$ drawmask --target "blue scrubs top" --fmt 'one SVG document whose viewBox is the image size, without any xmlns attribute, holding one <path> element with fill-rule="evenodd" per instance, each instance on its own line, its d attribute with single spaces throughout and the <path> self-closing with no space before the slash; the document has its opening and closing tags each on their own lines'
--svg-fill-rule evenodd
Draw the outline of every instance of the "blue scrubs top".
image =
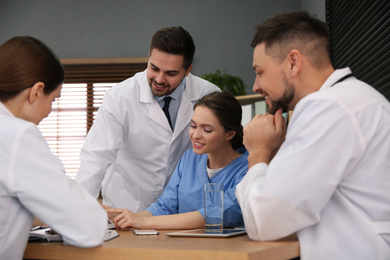
<svg viewBox="0 0 390 260">
<path fill-rule="evenodd" d="M 165 215 L 183 213 L 195 211 L 199 211 L 204 218 L 204 183 L 224 183 L 224 200 L 223 204 L 224 210 L 224 227 L 232 227 L 244 225 L 240 206 L 235 195 L 236 186 L 244 177 L 248 169 L 248 160 L 247 162 L 248 152 L 243 148 L 236 150 L 243 154 L 221 170 L 209 180 L 207 173 L 207 164 L 208 158 L 207 154 L 199 155 L 194 153 L 192 149 L 187 151 L 180 160 L 171 178 L 162 195 L 158 198 L 157 202 L 153 203 L 147 210 L 155 216 L 160 215 Z"/>
</svg>

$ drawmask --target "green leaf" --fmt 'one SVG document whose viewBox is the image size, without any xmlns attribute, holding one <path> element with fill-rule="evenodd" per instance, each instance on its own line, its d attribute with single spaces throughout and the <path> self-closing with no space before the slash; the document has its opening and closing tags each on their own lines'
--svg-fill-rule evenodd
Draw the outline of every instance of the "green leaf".
<svg viewBox="0 0 390 260">
<path fill-rule="evenodd" d="M 216 85 L 222 90 L 228 91 L 229 92 L 235 96 L 246 95 L 245 91 L 246 87 L 243 81 L 240 77 L 231 75 L 232 74 L 227 74 L 224 70 L 221 74 L 221 71 L 217 70 L 213 73 L 210 73 L 201 75 L 200 77 Z"/>
</svg>

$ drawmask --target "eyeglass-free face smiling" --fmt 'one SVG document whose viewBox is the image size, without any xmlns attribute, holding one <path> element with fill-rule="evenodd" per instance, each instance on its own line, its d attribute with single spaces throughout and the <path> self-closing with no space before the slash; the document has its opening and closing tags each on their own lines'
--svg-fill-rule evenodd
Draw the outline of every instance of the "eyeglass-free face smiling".
<svg viewBox="0 0 390 260">
<path fill-rule="evenodd" d="M 224 128 L 215 114 L 209 108 L 202 106 L 198 106 L 195 110 L 191 122 L 191 126 L 189 132 L 193 147 L 193 151 L 198 154 L 203 154 L 207 153 L 211 154 L 226 153 L 226 150 L 231 149 L 231 145 L 229 141 L 232 139 L 235 133 L 234 131 L 225 132 Z"/>
<path fill-rule="evenodd" d="M 187 75 L 188 75 L 192 68 L 192 64 L 187 71 L 183 66 L 184 58 L 182 55 L 177 55 L 171 54 L 161 51 L 157 49 L 153 49 L 150 54 L 148 63 L 147 76 L 150 87 L 153 94 L 154 95 L 159 97 L 171 94 L 180 84 Z"/>
</svg>

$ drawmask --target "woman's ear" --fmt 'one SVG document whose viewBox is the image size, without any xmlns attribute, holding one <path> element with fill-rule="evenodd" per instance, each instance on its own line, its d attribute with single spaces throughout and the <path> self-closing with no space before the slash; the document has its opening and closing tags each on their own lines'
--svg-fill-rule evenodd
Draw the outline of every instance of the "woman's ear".
<svg viewBox="0 0 390 260">
<path fill-rule="evenodd" d="M 37 99 L 45 93 L 43 93 L 44 89 L 44 83 L 42 82 L 38 82 L 34 84 L 30 91 L 28 98 L 29 102 L 32 103 Z"/>
<path fill-rule="evenodd" d="M 227 137 L 227 141 L 229 141 L 234 138 L 234 137 L 236 133 L 236 131 L 229 131 Z"/>
</svg>

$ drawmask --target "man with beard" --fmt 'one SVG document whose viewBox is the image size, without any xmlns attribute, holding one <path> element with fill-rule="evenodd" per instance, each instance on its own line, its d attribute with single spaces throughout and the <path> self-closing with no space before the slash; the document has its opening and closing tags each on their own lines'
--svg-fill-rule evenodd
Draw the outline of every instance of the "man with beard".
<svg viewBox="0 0 390 260">
<path fill-rule="evenodd" d="M 103 198 L 103 204 L 108 206 L 127 209 L 133 212 L 143 211 L 158 198 L 161 194 L 182 155 L 192 146 L 188 133 L 193 112 L 193 105 L 203 96 L 215 91 L 220 91 L 218 87 L 191 74 L 192 64 L 195 48 L 191 35 L 181 27 L 160 28 L 151 39 L 147 69 L 120 83 L 107 91 L 94 123 L 86 139 L 80 154 L 81 164 L 76 178 L 96 199 L 101 191 Z"/>
<path fill-rule="evenodd" d="M 236 193 L 243 213 L 246 229 L 250 238 L 256 240 L 276 240 L 296 232 L 300 243 L 301 259 L 390 259 L 390 104 L 382 95 L 369 85 L 356 79 L 348 68 L 334 70 L 328 52 L 329 38 L 326 24 L 304 12 L 296 11 L 276 15 L 267 19 L 258 27 L 252 42 L 254 48 L 253 63 L 256 78 L 253 90 L 264 94 L 271 113 L 255 117 L 244 129 L 244 144 L 248 151 L 249 171 L 237 188 Z M 281 113 L 295 109 L 287 129 Z"/>
</svg>

